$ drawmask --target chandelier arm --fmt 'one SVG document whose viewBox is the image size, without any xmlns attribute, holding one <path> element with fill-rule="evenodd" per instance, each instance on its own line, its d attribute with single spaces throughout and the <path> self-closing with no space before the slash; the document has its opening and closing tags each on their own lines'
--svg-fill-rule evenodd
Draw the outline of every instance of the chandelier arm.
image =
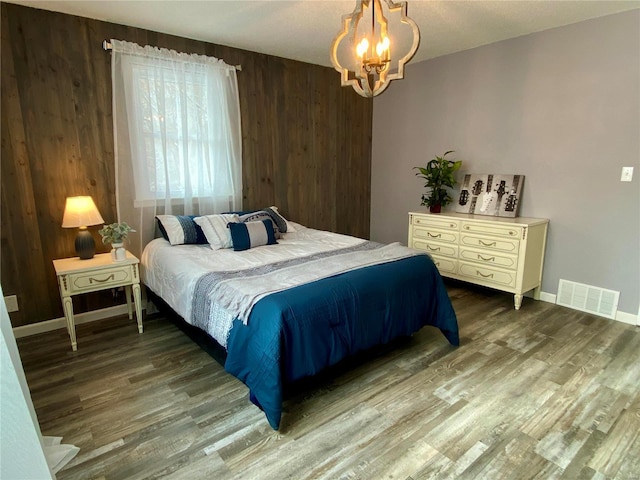
<svg viewBox="0 0 640 480">
<path fill-rule="evenodd" d="M 401 18 L 401 22 L 411 27 L 413 32 L 413 40 L 412 45 L 407 54 L 398 60 L 398 68 L 397 73 L 389 75 L 389 81 L 397 79 L 404 79 L 404 65 L 410 61 L 414 56 L 418 49 L 420 44 L 420 31 L 418 26 L 407 14 L 407 7 L 408 5 L 406 1 L 399 4 L 394 3 L 392 0 L 385 0 L 391 11 L 391 5 L 394 5 L 393 9 L 400 8 Z"/>
</svg>

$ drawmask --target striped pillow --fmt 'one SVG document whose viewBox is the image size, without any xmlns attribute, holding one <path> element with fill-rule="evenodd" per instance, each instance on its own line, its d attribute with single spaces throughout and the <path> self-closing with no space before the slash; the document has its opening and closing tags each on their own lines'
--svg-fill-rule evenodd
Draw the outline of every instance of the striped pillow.
<svg viewBox="0 0 640 480">
<path fill-rule="evenodd" d="M 208 243 L 205 235 L 199 225 L 194 222 L 195 216 L 175 215 L 158 215 L 156 218 L 159 230 L 163 237 L 173 245 L 192 244 L 204 244 Z"/>
<path fill-rule="evenodd" d="M 244 223 L 251 221 L 260 221 L 264 219 L 269 219 L 273 222 L 275 233 L 277 239 L 282 237 L 282 234 L 287 232 L 289 225 L 285 218 L 281 215 L 279 213 L 276 207 L 269 207 L 261 210 L 253 211 L 245 213 L 239 215 L 240 221 Z M 295 231 L 292 228 L 291 231 Z"/>
<path fill-rule="evenodd" d="M 232 241 L 229 229 L 227 227 L 228 222 L 236 222 L 239 220 L 237 214 L 218 214 L 196 217 L 194 220 L 202 229 L 212 249 L 215 250 L 232 247 Z"/>
<path fill-rule="evenodd" d="M 241 215 L 239 216 L 239 220 L 241 223 L 254 222 L 265 220 L 268 220 L 272 222 L 272 225 L 275 232 L 276 239 L 281 238 L 281 232 L 271 216 L 266 210 L 260 210 Z"/>
<path fill-rule="evenodd" d="M 295 229 L 287 219 L 279 212 L 277 206 L 273 206 L 266 209 L 264 210 L 269 211 L 270 211 L 275 215 L 278 217 L 279 221 L 283 222 L 285 227 L 285 229 L 280 231 L 285 232 L 293 232 L 297 231 Z M 275 222 L 278 224 L 278 221 Z"/>
<path fill-rule="evenodd" d="M 273 222 L 269 219 L 262 219 L 264 220 L 240 223 L 229 222 L 228 226 L 232 239 L 234 251 L 241 251 L 260 246 L 277 244 Z"/>
</svg>

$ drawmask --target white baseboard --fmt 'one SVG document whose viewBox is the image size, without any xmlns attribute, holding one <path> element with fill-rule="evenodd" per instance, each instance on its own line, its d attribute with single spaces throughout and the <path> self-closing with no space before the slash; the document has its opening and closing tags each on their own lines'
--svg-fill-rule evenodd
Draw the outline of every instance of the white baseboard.
<svg viewBox="0 0 640 480">
<path fill-rule="evenodd" d="M 617 311 L 615 320 L 628 324 L 636 326 L 640 326 L 640 323 L 638 315 L 631 314 L 625 312 Z"/>
<path fill-rule="evenodd" d="M 12 328 L 15 337 L 18 338 L 34 335 L 60 329 L 66 328 L 66 319 L 63 317 Z M 74 323 L 77 325 L 127 314 L 128 312 L 126 304 L 115 306 L 74 315 Z M 146 302 L 142 302 L 142 309 L 145 310 Z M 133 314 L 135 317 L 135 310 Z"/>
<path fill-rule="evenodd" d="M 541 291 L 540 294 L 540 300 L 546 302 L 555 304 L 556 302 L 556 295 Z"/>
<path fill-rule="evenodd" d="M 625 312 L 617 311 L 616 313 L 615 320 L 624 323 L 636 326 L 640 326 L 640 316 Z M 556 295 L 549 293 L 540 291 L 540 300 L 546 302 L 556 304 Z"/>
</svg>

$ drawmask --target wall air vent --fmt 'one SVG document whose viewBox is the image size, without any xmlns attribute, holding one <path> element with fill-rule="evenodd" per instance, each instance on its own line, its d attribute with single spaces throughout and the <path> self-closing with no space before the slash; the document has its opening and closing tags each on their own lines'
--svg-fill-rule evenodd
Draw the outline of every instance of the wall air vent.
<svg viewBox="0 0 640 480">
<path fill-rule="evenodd" d="M 566 280 L 560 278 L 556 304 L 564 306 L 612 319 L 616 318 L 617 309 L 620 292 L 605 289 Z"/>
</svg>

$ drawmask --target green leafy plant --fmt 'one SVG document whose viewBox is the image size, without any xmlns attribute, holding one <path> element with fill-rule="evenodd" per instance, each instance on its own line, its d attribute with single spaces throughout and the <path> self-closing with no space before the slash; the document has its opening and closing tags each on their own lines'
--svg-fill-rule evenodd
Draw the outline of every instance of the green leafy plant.
<svg viewBox="0 0 640 480">
<path fill-rule="evenodd" d="M 102 236 L 102 243 L 107 244 L 122 243 L 127 237 L 130 232 L 136 232 L 128 224 L 123 222 L 124 223 L 114 223 L 106 225 L 101 229 L 97 232 Z"/>
<path fill-rule="evenodd" d="M 446 156 L 455 151 L 447 151 L 441 156 L 437 156 L 428 162 L 426 167 L 413 167 L 419 171 L 416 175 L 426 180 L 424 187 L 431 189 L 427 194 L 423 194 L 421 205 L 430 207 L 431 212 L 439 212 L 441 207 L 445 206 L 451 202 L 452 198 L 447 188 L 453 188 L 456 182 L 454 174 L 462 166 L 462 161 L 457 161 L 446 159 Z"/>
</svg>

